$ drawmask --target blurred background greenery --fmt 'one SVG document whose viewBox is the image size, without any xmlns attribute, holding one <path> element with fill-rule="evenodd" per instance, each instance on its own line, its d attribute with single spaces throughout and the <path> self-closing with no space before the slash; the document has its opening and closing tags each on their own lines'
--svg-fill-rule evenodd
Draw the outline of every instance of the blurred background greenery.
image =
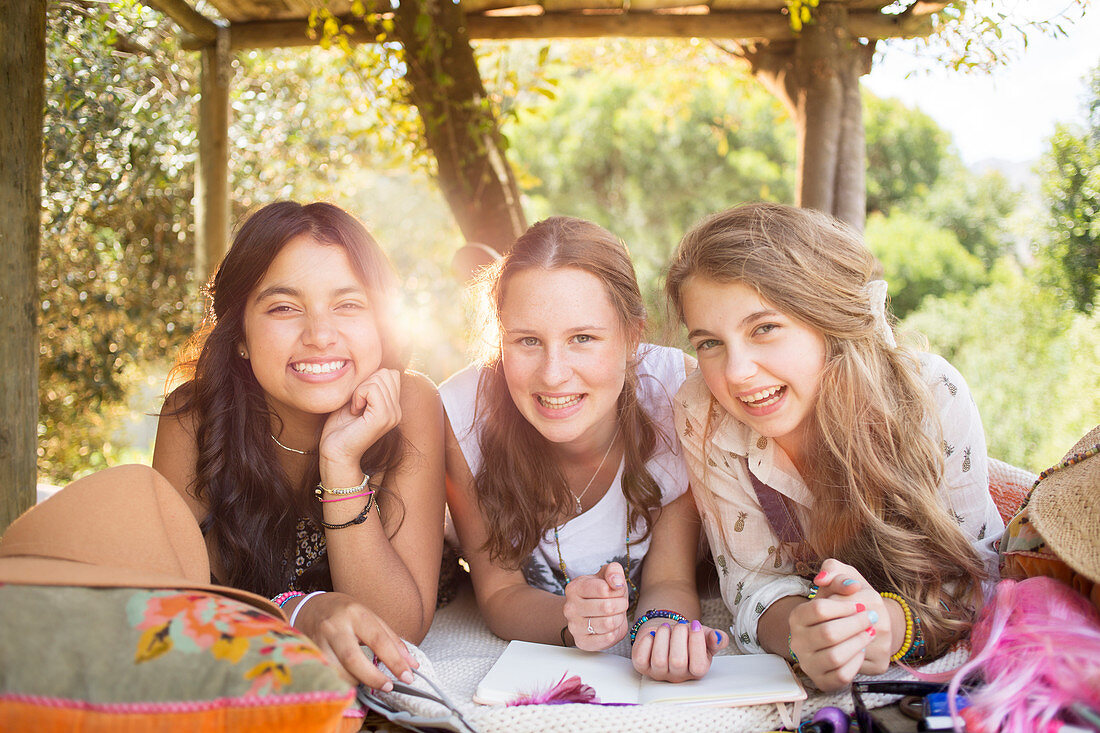
<svg viewBox="0 0 1100 733">
<path fill-rule="evenodd" d="M 119 461 L 148 461 L 166 376 L 180 348 L 200 321 L 204 302 L 192 273 L 197 61 L 178 47 L 173 26 L 158 13 L 129 0 L 95 3 L 56 1 L 50 7 L 47 55 L 43 233 L 41 266 L 39 480 L 58 484 Z M 1094 306 L 1100 276 L 1100 66 L 1086 80 L 1085 125 L 1059 125 L 1039 166 L 1022 177 L 964 167 L 947 133 L 921 112 L 864 91 L 868 173 L 867 242 L 882 262 L 901 329 L 919 335 L 965 374 L 982 413 L 991 455 L 1037 471 L 1056 461 L 1100 416 L 1100 315 Z M 529 221 L 567 213 L 599 222 L 628 242 L 650 305 L 652 338 L 681 344 L 660 294 L 663 266 L 681 234 L 703 215 L 744 200 L 791 200 L 794 168 L 794 131 L 784 109 L 720 48 L 704 42 L 602 40 L 596 42 L 480 44 L 478 64 L 505 126 Z M 231 187 L 235 219 L 254 206 L 280 198 L 333 200 L 364 219 L 392 259 L 405 284 L 407 329 L 414 341 L 414 366 L 439 382 L 467 361 L 468 322 L 463 289 L 451 273 L 450 259 L 463 240 L 431 178 L 431 160 L 415 141 L 416 115 L 394 92 L 398 74 L 365 74 L 386 62 L 380 49 L 364 46 L 347 59 L 342 51 L 316 48 L 241 53 L 232 69 Z"/>
</svg>

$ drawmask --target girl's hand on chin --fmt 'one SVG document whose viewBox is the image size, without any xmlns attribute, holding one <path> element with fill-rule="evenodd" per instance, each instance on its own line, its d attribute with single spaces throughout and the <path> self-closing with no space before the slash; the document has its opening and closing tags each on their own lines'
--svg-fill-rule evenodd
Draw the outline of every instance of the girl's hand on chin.
<svg viewBox="0 0 1100 733">
<path fill-rule="evenodd" d="M 401 373 L 396 370 L 383 368 L 378 370 L 356 387 L 347 403 L 342 407 L 329 415 L 323 428 L 320 444 L 321 462 L 335 465 L 352 464 L 357 468 L 362 454 L 380 438 L 398 424 L 401 418 L 400 395 Z"/>
</svg>

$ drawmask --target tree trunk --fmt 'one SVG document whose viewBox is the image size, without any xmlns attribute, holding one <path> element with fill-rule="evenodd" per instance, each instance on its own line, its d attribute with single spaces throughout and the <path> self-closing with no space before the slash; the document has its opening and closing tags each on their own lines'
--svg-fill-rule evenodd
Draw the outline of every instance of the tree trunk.
<svg viewBox="0 0 1100 733">
<path fill-rule="evenodd" d="M 396 9 L 396 32 L 403 45 L 412 102 L 418 108 L 425 131 L 425 138 L 436 160 L 440 187 L 467 241 L 486 244 L 500 252 L 506 252 L 526 227 L 517 184 L 504 152 L 504 142 L 484 88 L 466 32 L 464 15 L 458 3 L 405 0 Z"/>
<path fill-rule="evenodd" d="M 766 43 L 745 49 L 744 54 L 754 73 L 788 108 L 796 125 L 798 144 L 798 163 L 796 175 L 796 204 L 830 213 L 860 230 L 864 226 L 866 205 L 865 146 L 859 78 L 870 71 L 874 43 L 864 43 L 849 34 L 847 9 L 842 4 L 824 3 L 814 10 L 814 20 L 792 41 Z"/>
<path fill-rule="evenodd" d="M 3 27 L 5 42 L 0 49 L 0 95 L 5 101 L 0 107 L 0 532 L 35 502 L 36 484 L 37 407 L 38 403 L 37 268 L 40 240 L 46 17 L 46 0 L 22 0 L 5 4 Z"/>
</svg>

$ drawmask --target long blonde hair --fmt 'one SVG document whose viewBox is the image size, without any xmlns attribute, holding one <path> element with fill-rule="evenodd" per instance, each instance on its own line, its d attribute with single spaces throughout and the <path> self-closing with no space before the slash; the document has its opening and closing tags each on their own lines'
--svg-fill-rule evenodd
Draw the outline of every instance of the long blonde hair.
<svg viewBox="0 0 1100 733">
<path fill-rule="evenodd" d="M 492 560 L 506 567 L 518 567 L 561 516 L 569 514 L 575 502 L 561 470 L 549 450 L 547 440 L 523 417 L 510 396 L 498 348 L 488 361 L 479 382 L 474 425 L 478 425 L 483 461 L 473 483 L 481 512 L 488 518 L 486 548 Z M 557 216 L 534 224 L 520 237 L 503 261 L 486 275 L 495 317 L 490 328 L 499 329 L 497 320 L 509 279 L 518 272 L 533 269 L 576 268 L 596 276 L 602 283 L 626 333 L 637 339 L 644 328 L 646 312 L 631 260 L 623 243 L 604 228 L 586 220 Z M 637 400 L 638 377 L 634 361 L 627 364 L 624 386 L 617 403 L 617 414 L 624 446 L 623 492 L 629 507 L 629 527 L 641 520 L 644 530 L 640 538 L 649 534 L 653 511 L 660 507 L 660 489 L 644 465 L 656 448 L 657 434 L 653 421 Z"/>
<path fill-rule="evenodd" d="M 813 524 L 805 529 L 806 540 L 819 558 L 833 557 L 856 568 L 877 590 L 891 590 L 905 597 L 923 621 L 929 657 L 941 655 L 968 630 L 981 597 L 984 564 L 945 507 L 939 491 L 944 475 L 941 430 L 929 389 L 921 378 L 919 360 L 913 351 L 888 344 L 866 294 L 867 283 L 875 277 L 876 261 L 853 229 L 820 212 L 775 204 L 745 204 L 706 218 L 684 236 L 672 261 L 665 292 L 683 321 L 683 287 L 693 275 L 720 282 L 739 282 L 755 290 L 766 302 L 824 335 L 826 359 L 808 433 L 804 480 L 814 498 Z"/>
</svg>

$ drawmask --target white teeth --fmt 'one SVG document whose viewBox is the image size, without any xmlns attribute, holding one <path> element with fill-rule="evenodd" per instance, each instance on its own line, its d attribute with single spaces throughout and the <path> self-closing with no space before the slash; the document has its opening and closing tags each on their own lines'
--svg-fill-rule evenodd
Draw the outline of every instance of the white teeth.
<svg viewBox="0 0 1100 733">
<path fill-rule="evenodd" d="M 341 368 L 347 363 L 344 359 L 338 361 L 334 361 L 322 363 L 298 363 L 292 364 L 292 368 L 298 373 L 311 374 L 324 374 L 332 372 Z"/>
<path fill-rule="evenodd" d="M 775 386 L 760 391 L 751 395 L 741 397 L 738 399 L 747 404 L 753 404 L 757 406 L 766 406 L 758 404 L 762 401 L 774 396 L 782 389 L 782 386 Z M 769 400 L 766 404 L 771 404 L 776 400 Z"/>
<path fill-rule="evenodd" d="M 582 395 L 575 395 L 563 397 L 553 397 L 538 395 L 535 397 L 543 406 L 555 409 L 560 409 L 571 406 L 578 403 L 582 399 Z"/>
</svg>

